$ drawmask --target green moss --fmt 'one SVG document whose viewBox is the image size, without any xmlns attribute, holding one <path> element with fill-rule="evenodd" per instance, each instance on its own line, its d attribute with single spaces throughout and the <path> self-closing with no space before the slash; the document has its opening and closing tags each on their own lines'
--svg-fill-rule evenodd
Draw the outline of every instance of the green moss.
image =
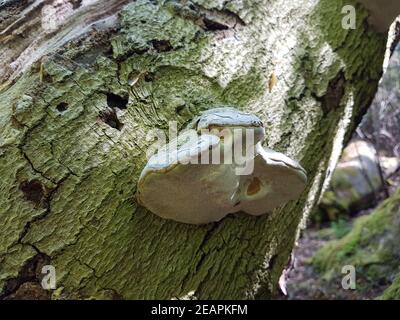
<svg viewBox="0 0 400 320">
<path fill-rule="evenodd" d="M 390 286 L 384 291 L 382 295 L 378 297 L 378 299 L 383 300 L 400 300 L 400 276 L 398 276 Z"/>
<path fill-rule="evenodd" d="M 340 218 L 336 221 L 334 221 L 331 223 L 331 227 L 333 230 L 336 238 L 342 238 L 346 235 L 351 231 L 351 223 L 348 221 L 342 218 Z"/>
<path fill-rule="evenodd" d="M 346 265 L 351 265 L 355 266 L 360 278 L 360 284 L 367 288 L 372 286 L 380 281 L 385 281 L 398 272 L 398 238 L 397 234 L 400 229 L 398 210 L 400 205 L 400 189 L 392 197 L 388 199 L 368 216 L 364 216 L 357 219 L 351 232 L 341 239 L 330 242 L 318 251 L 314 256 L 312 260 L 312 265 L 320 272 L 332 280 L 337 279 L 341 274 L 341 268 Z"/>
</svg>

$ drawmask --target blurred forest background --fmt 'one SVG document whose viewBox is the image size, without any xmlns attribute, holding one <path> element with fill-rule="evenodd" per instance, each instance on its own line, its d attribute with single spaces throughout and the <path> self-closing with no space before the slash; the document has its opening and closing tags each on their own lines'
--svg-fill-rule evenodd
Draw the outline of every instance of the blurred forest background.
<svg viewBox="0 0 400 320">
<path fill-rule="evenodd" d="M 351 141 L 344 150 L 341 160 L 334 173 L 330 186 L 321 199 L 319 206 L 310 217 L 309 226 L 303 233 L 293 258 L 292 265 L 286 272 L 287 299 L 400 299 L 400 123 L 400 47 L 396 48 L 388 68 L 382 79 L 379 90 L 369 111 L 363 119 Z M 342 268 L 347 265 L 354 266 L 356 271 L 356 290 L 346 290 L 342 288 L 342 278 L 348 273 L 342 273 Z"/>
</svg>

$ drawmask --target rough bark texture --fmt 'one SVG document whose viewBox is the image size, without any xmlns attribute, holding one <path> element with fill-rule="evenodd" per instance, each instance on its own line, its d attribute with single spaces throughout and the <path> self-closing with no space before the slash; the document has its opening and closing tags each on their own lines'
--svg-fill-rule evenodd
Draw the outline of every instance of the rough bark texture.
<svg viewBox="0 0 400 320">
<path fill-rule="evenodd" d="M 0 55 L 4 63 L 1 68 L 0 121 L 0 296 L 8 298 L 24 296 L 42 297 L 46 295 L 38 285 L 41 265 L 53 264 L 57 272 L 57 290 L 50 292 L 52 298 L 170 298 L 190 295 L 200 298 L 269 298 L 276 291 L 279 278 L 290 257 L 301 223 L 318 199 L 322 187 L 339 157 L 341 148 L 373 97 L 380 77 L 386 44 L 384 36 L 367 27 L 367 13 L 358 6 L 357 29 L 345 30 L 341 27 L 343 0 L 175 1 L 75 1 L 68 7 L 66 0 L 51 12 L 58 18 L 55 29 L 43 30 L 45 15 L 52 1 L 0 1 L 1 11 Z M 264 145 L 298 159 L 309 174 L 309 184 L 301 199 L 262 217 L 256 218 L 239 214 L 230 216 L 221 222 L 199 227 L 162 220 L 138 206 L 135 200 L 136 181 L 146 161 L 145 151 L 152 142 L 145 139 L 148 131 L 155 128 L 168 129 L 168 121 L 176 119 L 181 127 L 201 111 L 223 103 L 256 113 L 264 120 L 267 128 L 267 138 Z"/>
</svg>

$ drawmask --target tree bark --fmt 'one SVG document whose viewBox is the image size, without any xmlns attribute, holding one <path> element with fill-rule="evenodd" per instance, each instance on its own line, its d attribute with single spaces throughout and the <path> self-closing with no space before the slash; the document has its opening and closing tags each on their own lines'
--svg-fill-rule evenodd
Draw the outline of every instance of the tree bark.
<svg viewBox="0 0 400 320">
<path fill-rule="evenodd" d="M 102 1 L 15 1 L 5 0 L 0 5 L 0 86 L 0 296 L 4 298 L 39 297 L 58 299 L 85 298 L 166 299 L 186 297 L 207 298 L 271 298 L 275 294 L 282 271 L 289 262 L 293 246 L 309 212 L 316 203 L 340 155 L 342 148 L 374 96 L 381 75 L 387 37 L 367 25 L 367 12 L 357 6 L 357 29 L 342 29 L 342 8 L 348 1 L 337 0 L 179 1 L 122 0 Z M 241 214 L 231 215 L 220 222 L 204 226 L 191 226 L 161 219 L 138 205 L 135 200 L 136 182 L 146 162 L 146 150 L 153 142 L 145 139 L 149 130 L 157 128 L 168 131 L 168 121 L 177 121 L 181 128 L 202 111 L 220 105 L 228 105 L 257 114 L 265 122 L 267 135 L 264 145 L 297 159 L 308 172 L 308 187 L 300 199 L 261 217 L 251 217 Z M 41 266 L 49 264 L 56 268 L 57 289 L 47 292 L 40 288 Z"/>
</svg>

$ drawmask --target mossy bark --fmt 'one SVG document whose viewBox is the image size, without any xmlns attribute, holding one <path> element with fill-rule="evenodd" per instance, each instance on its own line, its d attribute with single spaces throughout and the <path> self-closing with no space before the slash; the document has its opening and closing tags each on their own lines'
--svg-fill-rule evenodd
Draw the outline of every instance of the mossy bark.
<svg viewBox="0 0 400 320">
<path fill-rule="evenodd" d="M 349 1 L 335 0 L 211 1 L 195 0 L 191 2 L 138 0 L 134 2 L 113 0 L 81 7 L 76 0 L 70 15 L 53 32 L 41 34 L 40 19 L 30 20 L 29 14 L 16 21 L 3 20 L 3 24 L 16 24 L 1 35 L 1 55 L 10 57 L 1 73 L 0 114 L 0 297 L 15 297 L 29 282 L 36 289 L 42 264 L 52 264 L 57 270 L 57 290 L 50 292 L 52 298 L 150 298 L 169 299 L 190 294 L 198 298 L 270 298 L 276 290 L 278 280 L 289 259 L 301 224 L 318 199 L 323 184 L 329 176 L 340 154 L 341 149 L 374 95 L 381 73 L 387 37 L 377 33 L 366 24 L 366 12 L 359 7 L 356 30 L 343 30 L 341 9 Z M 145 139 L 150 129 L 168 130 L 168 121 L 177 121 L 181 128 L 201 111 L 222 104 L 256 113 L 263 119 L 267 128 L 265 145 L 298 159 L 309 173 L 309 185 L 301 198 L 265 216 L 257 218 L 239 214 L 230 216 L 220 222 L 204 226 L 190 226 L 161 219 L 137 205 L 135 198 L 136 182 L 146 161 L 145 152 L 152 142 Z M 18 14 L 26 4 L 24 0 L 14 9 Z"/>
</svg>

